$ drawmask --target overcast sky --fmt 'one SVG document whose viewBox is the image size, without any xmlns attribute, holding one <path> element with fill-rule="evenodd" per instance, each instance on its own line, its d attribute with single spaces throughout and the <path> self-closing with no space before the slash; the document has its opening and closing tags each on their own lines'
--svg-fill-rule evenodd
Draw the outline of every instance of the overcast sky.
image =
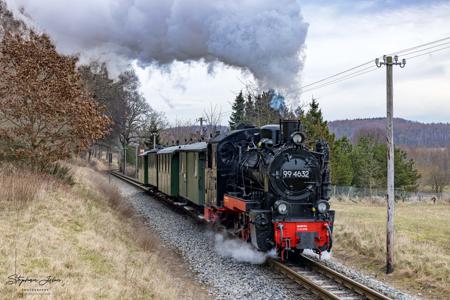
<svg viewBox="0 0 450 300">
<path fill-rule="evenodd" d="M 233 99 L 246 83 L 256 82 L 251 73 L 216 62 L 213 67 L 205 62 L 173 63 L 170 68 L 159 68 L 152 63 L 166 64 L 172 60 L 191 61 L 201 57 L 208 62 L 222 61 L 237 66 L 245 66 L 254 71 L 267 88 L 271 83 L 293 87 L 293 74 L 302 69 L 297 76 L 298 88 L 357 65 L 372 60 L 378 56 L 450 36 L 450 1 L 423 1 L 375 0 L 371 1 L 281 0 L 210 1 L 206 0 L 95 0 L 62 1 L 58 0 L 6 0 L 16 10 L 22 5 L 41 30 L 48 32 L 55 41 L 59 50 L 65 53 L 90 53 L 119 66 L 132 61 L 142 82 L 142 92 L 152 107 L 165 113 L 170 121 L 197 119 L 211 104 L 220 107 L 223 113 L 222 123 L 227 124 Z M 446 50 L 406 61 L 406 68 L 394 67 L 394 103 L 395 116 L 424 122 L 450 122 L 450 48 Z M 380 117 L 385 115 L 385 68 L 377 70 L 340 83 L 302 93 L 299 102 L 306 105 L 313 96 L 318 99 L 326 120 Z M 295 55 L 303 46 L 303 55 L 296 60 Z M 298 98 L 288 94 L 288 100 L 298 103 Z"/>
<path fill-rule="evenodd" d="M 304 85 L 370 60 L 380 55 L 396 51 L 450 36 L 450 4 L 446 2 L 414 1 L 334 1 L 301 1 L 303 19 L 310 24 L 306 40 L 306 55 L 304 71 L 299 75 Z M 194 119 L 200 116 L 203 110 L 211 104 L 220 106 L 224 112 L 223 123 L 228 120 L 232 100 L 236 94 L 251 77 L 238 70 L 223 66 L 215 70 L 214 76 L 208 74 L 206 66 L 201 64 L 177 64 L 171 73 L 163 73 L 154 69 L 139 69 L 139 74 L 143 84 L 142 91 L 154 108 L 165 112 L 170 120 L 179 119 Z M 425 122 L 450 122 L 450 48 L 442 51 L 407 61 L 406 68 L 394 67 L 394 102 L 395 116 Z M 313 96 L 318 99 L 327 120 L 334 120 L 385 116 L 385 69 L 379 70 L 336 84 L 302 94 L 301 103 L 307 103 Z"/>
</svg>

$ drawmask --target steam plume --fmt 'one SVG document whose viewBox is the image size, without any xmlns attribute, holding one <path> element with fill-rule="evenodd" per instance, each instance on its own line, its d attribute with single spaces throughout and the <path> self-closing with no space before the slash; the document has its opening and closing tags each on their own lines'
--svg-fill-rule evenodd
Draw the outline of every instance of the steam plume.
<svg viewBox="0 0 450 300">
<path fill-rule="evenodd" d="M 82 0 L 72 1 L 50 0 L 7 0 L 9 6 L 18 11 L 22 6 L 41 30 L 48 32 L 54 38 L 59 49 L 65 53 L 87 53 L 116 61 L 120 58 L 124 62 L 136 60 L 143 65 L 156 64 L 164 67 L 175 61 L 191 62 L 196 61 L 204 61 L 212 66 L 218 62 L 252 72 L 262 88 L 272 87 L 279 90 L 289 88 L 297 82 L 297 77 L 303 66 L 301 55 L 308 27 L 302 18 L 298 1 L 288 0 L 104 0 Z"/>
<path fill-rule="evenodd" d="M 225 239 L 222 234 L 215 234 L 215 249 L 218 254 L 224 257 L 230 257 L 238 261 L 243 262 L 248 262 L 254 264 L 261 264 L 265 262 L 268 257 L 276 255 L 274 251 L 267 252 L 269 253 L 260 252 L 253 248 L 250 244 L 237 239 Z"/>
</svg>

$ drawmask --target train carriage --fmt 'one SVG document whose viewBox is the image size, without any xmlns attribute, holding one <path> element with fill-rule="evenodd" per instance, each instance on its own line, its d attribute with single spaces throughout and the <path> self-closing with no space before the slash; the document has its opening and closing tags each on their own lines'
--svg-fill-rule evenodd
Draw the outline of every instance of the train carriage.
<svg viewBox="0 0 450 300">
<path fill-rule="evenodd" d="M 147 172 L 148 174 L 148 181 L 145 183 L 147 184 L 154 187 L 158 188 L 158 164 L 157 153 L 160 149 L 153 149 L 147 152 L 148 168 Z"/>
<path fill-rule="evenodd" d="M 199 206 L 203 206 L 205 201 L 205 163 L 207 144 L 203 141 L 198 143 L 190 144 L 182 146 L 179 151 L 179 168 L 180 172 L 179 181 L 179 196 Z"/>
<path fill-rule="evenodd" d="M 148 185 L 148 152 L 150 151 L 146 151 L 139 155 L 138 156 L 138 180 L 145 185 Z"/>
<path fill-rule="evenodd" d="M 179 193 L 179 150 L 182 146 L 174 146 L 170 147 L 157 151 L 157 180 L 158 190 L 164 193 L 169 196 L 174 197 L 178 197 Z"/>
</svg>

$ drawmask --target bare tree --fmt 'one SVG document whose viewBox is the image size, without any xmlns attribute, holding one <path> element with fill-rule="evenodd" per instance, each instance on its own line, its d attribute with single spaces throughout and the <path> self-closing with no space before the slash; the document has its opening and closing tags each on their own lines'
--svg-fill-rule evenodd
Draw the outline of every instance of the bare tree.
<svg viewBox="0 0 450 300">
<path fill-rule="evenodd" d="M 205 118 L 207 126 L 207 129 L 205 133 L 206 137 L 208 137 L 215 134 L 222 119 L 222 111 L 221 109 L 218 105 L 214 105 L 210 104 L 208 108 L 204 110 L 203 114 Z"/>
<path fill-rule="evenodd" d="M 422 175 L 421 180 L 421 184 L 423 188 L 430 187 L 434 193 L 442 193 L 446 187 L 450 185 L 450 144 L 445 148 L 411 148 L 407 150 L 409 154 L 416 162 L 417 168 Z"/>
<path fill-rule="evenodd" d="M 174 125 L 171 127 L 161 131 L 160 138 L 161 143 L 166 146 L 170 146 L 178 144 L 183 144 L 198 141 L 200 138 L 200 132 L 199 128 L 194 121 L 190 120 L 183 121 L 181 120 L 175 120 Z"/>
<path fill-rule="evenodd" d="M 168 122 L 166 117 L 164 113 L 156 111 L 152 109 L 147 115 L 145 120 L 144 125 L 140 134 L 141 144 L 144 144 L 148 148 L 153 148 L 160 144 L 160 137 L 161 131 L 168 127 Z"/>
<path fill-rule="evenodd" d="M 23 33 L 27 31 L 28 29 L 25 23 L 22 21 L 15 19 L 11 11 L 7 9 L 7 7 L 6 3 L 2 0 L 0 0 L 0 37 L 4 37 L 3 36 L 6 32 L 13 33 Z"/>
<path fill-rule="evenodd" d="M 94 100 L 105 107 L 107 115 L 111 118 L 112 122 L 111 126 L 111 130 L 107 136 L 102 140 L 110 145 L 114 145 L 117 144 L 121 130 L 120 126 L 125 118 L 126 104 L 123 98 L 123 93 L 121 85 L 110 78 L 108 70 L 105 63 L 92 62 L 88 65 L 81 65 L 78 69 L 84 84 Z"/>
<path fill-rule="evenodd" d="M 440 149 L 430 153 L 430 161 L 431 163 L 429 168 L 427 169 L 428 173 L 427 175 L 428 181 L 432 188 L 435 193 L 442 193 L 446 186 L 450 185 L 450 149 Z"/>
<path fill-rule="evenodd" d="M 124 113 L 122 117 L 119 121 L 119 137 L 121 145 L 124 147 L 128 146 L 131 142 L 139 142 L 140 134 L 143 130 L 147 119 L 152 110 L 150 106 L 146 101 L 142 94 L 138 91 L 139 87 L 139 79 L 132 69 L 120 74 L 118 84 L 121 89 L 121 98 L 123 102 Z"/>
</svg>

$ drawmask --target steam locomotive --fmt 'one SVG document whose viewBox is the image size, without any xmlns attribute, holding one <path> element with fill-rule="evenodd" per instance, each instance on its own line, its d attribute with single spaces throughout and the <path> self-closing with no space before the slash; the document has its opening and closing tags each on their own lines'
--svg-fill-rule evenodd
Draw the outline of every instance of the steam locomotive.
<svg viewBox="0 0 450 300">
<path fill-rule="evenodd" d="M 301 253 L 305 249 L 310 249 L 318 253 L 331 250 L 334 215 L 334 211 L 330 210 L 329 199 L 330 176 L 329 169 L 329 150 L 326 142 L 318 141 L 313 152 L 304 145 L 305 138 L 299 121 L 284 120 L 279 123 L 260 127 L 243 126 L 236 130 L 212 138 L 208 143 L 204 142 L 168 147 L 163 149 L 147 151 L 140 155 L 140 180 L 146 185 L 175 199 L 179 205 L 184 205 L 189 209 L 198 211 L 207 222 L 222 225 L 263 252 L 275 248 L 283 261 L 288 255 Z"/>
</svg>

